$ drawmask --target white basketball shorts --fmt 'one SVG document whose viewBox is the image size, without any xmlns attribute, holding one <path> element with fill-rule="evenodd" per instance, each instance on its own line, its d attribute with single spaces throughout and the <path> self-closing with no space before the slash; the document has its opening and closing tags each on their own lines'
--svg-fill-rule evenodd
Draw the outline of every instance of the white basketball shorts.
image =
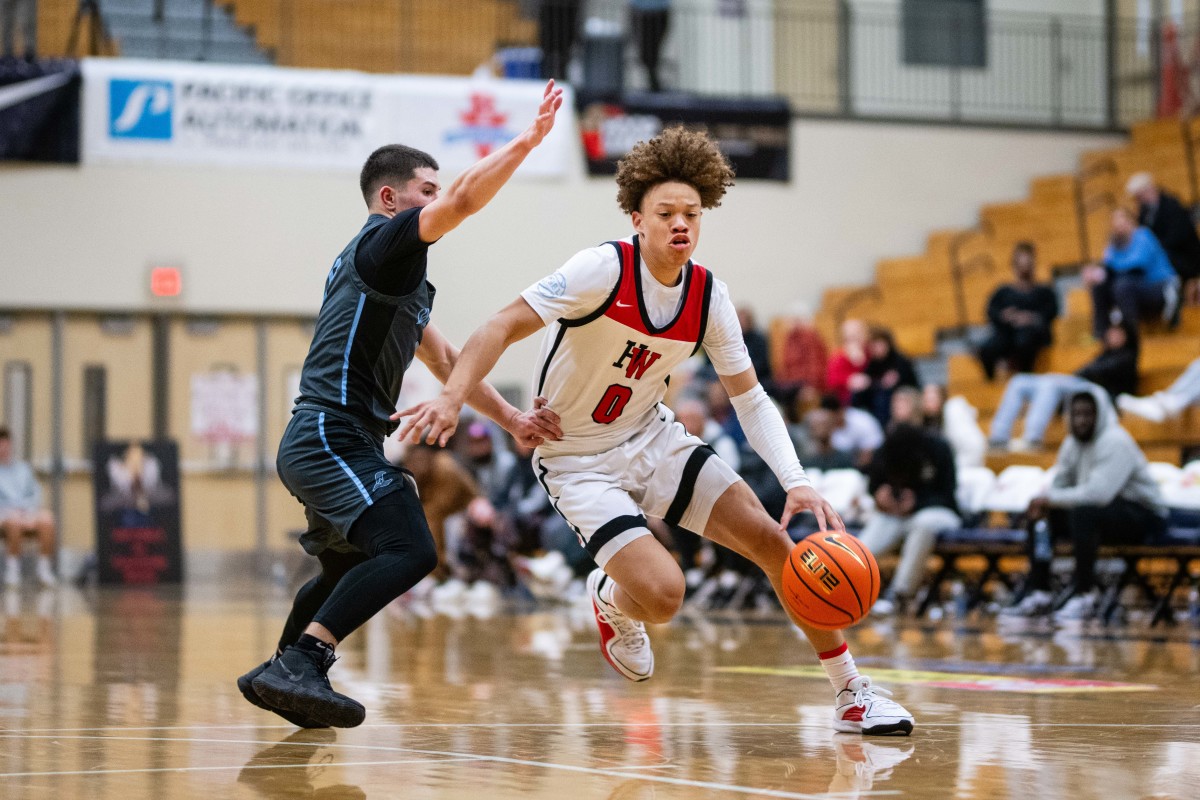
<svg viewBox="0 0 1200 800">
<path fill-rule="evenodd" d="M 602 568 L 618 550 L 641 536 L 649 534 L 645 516 L 657 517 L 697 534 L 703 534 L 716 499 L 741 477 L 699 438 L 688 434 L 669 409 L 660 404 L 655 421 L 625 442 L 608 451 L 593 455 L 563 455 L 542 458 L 535 453 L 533 463 L 536 474 L 558 511 L 578 535 L 583 545 Z"/>
</svg>

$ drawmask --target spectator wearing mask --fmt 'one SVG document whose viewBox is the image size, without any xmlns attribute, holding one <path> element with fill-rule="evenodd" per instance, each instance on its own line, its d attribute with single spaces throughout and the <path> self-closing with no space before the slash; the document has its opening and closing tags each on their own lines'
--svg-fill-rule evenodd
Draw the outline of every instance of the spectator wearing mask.
<svg viewBox="0 0 1200 800">
<path fill-rule="evenodd" d="M 1010 379 L 993 420 L 989 440 L 993 447 L 1009 446 L 1011 450 L 1022 451 L 1041 447 L 1046 428 L 1067 396 L 1097 386 L 1112 396 L 1135 391 L 1138 379 L 1137 371 L 1138 345 L 1129 325 L 1113 324 L 1104 331 L 1102 351 L 1095 359 L 1072 375 L 1053 373 L 1038 375 L 1019 374 Z M 1023 438 L 1010 440 L 1017 417 L 1028 402 Z"/>
<path fill-rule="evenodd" d="M 1130 177 L 1125 191 L 1138 202 L 1138 224 L 1150 230 L 1162 245 L 1183 287 L 1183 296 L 1192 304 L 1200 303 L 1200 239 L 1190 213 L 1176 197 L 1158 187 L 1150 173 L 1140 172 Z"/>
<path fill-rule="evenodd" d="M 852 394 L 851 405 L 867 410 L 886 428 L 890 418 L 892 393 L 901 386 L 919 387 L 914 367 L 909 359 L 897 350 L 892 333 L 884 327 L 871 327 L 867 342 L 868 361 L 863 374 L 868 378 L 868 386 Z"/>
<path fill-rule="evenodd" d="M 1058 299 L 1052 285 L 1035 283 L 1036 251 L 1031 242 L 1020 242 L 1014 248 L 1012 255 L 1013 282 L 997 288 L 988 302 L 987 315 L 990 325 L 989 337 L 979 348 L 979 359 L 989 382 L 994 378 L 996 366 L 1001 361 L 1008 363 L 1012 372 L 1024 373 L 1033 371 L 1037 354 L 1052 342 L 1052 324 L 1059 312 Z"/>
<path fill-rule="evenodd" d="M 1103 265 L 1091 264 L 1083 270 L 1084 281 L 1091 287 L 1094 312 L 1093 333 L 1099 340 L 1113 319 L 1113 312 L 1118 310 L 1122 319 L 1136 326 L 1141 321 L 1160 317 L 1171 322 L 1177 322 L 1178 300 L 1177 276 L 1165 251 L 1149 229 L 1138 225 L 1136 218 L 1129 209 L 1119 208 L 1112 213 L 1112 234 L 1104 254 Z"/>
<path fill-rule="evenodd" d="M 961 525 L 956 502 L 956 471 L 953 453 L 944 439 L 935 432 L 904 422 L 896 422 L 870 464 L 868 488 L 875 500 L 876 513 L 870 517 L 860 536 L 863 543 L 878 556 L 900 551 L 900 562 L 890 585 L 873 609 L 873 613 L 888 614 L 903 611 L 925 580 L 926 563 L 935 546 L 938 533 Z M 908 392 L 898 392 L 893 399 L 901 406 L 910 399 Z M 905 408 L 896 408 L 898 420 L 904 418 Z"/>
<path fill-rule="evenodd" d="M 1049 612 L 1055 604 L 1049 592 L 1054 540 L 1071 541 L 1075 558 L 1074 580 L 1062 597 L 1069 598 L 1054 615 L 1061 620 L 1092 619 L 1098 611 L 1100 596 L 1096 586 L 1095 567 L 1099 546 L 1107 544 L 1138 544 L 1165 531 L 1167 511 L 1156 482 L 1148 471 L 1147 459 L 1129 434 L 1118 423 L 1107 394 L 1095 387 L 1072 394 L 1068 403 L 1067 420 L 1069 434 L 1057 454 L 1055 478 L 1046 492 L 1032 501 L 1026 515 L 1031 524 L 1029 543 L 1031 570 L 1024 595 L 1008 613 L 1016 615 L 1035 615 Z"/>
</svg>

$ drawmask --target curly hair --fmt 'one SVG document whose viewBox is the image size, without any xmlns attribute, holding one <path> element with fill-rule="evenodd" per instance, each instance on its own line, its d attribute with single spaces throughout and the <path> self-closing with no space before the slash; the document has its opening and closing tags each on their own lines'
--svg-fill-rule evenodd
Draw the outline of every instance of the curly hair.
<svg viewBox="0 0 1200 800">
<path fill-rule="evenodd" d="M 641 210 L 641 203 L 646 193 L 655 186 L 668 182 L 679 182 L 693 187 L 699 192 L 702 207 L 706 209 L 719 206 L 726 189 L 734 183 L 734 170 L 712 139 L 704 131 L 690 131 L 680 125 L 667 129 L 651 140 L 640 142 L 618 163 L 616 179 L 618 187 L 617 202 L 626 214 Z"/>
</svg>

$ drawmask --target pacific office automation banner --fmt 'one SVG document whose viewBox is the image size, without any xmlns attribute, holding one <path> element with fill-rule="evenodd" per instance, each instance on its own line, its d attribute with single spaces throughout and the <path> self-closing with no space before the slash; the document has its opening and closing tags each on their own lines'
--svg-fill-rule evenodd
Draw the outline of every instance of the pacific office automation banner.
<svg viewBox="0 0 1200 800">
<path fill-rule="evenodd" d="M 534 119 L 544 88 L 538 81 L 375 75 L 354 72 L 117 59 L 83 60 L 83 159 L 85 163 L 156 162 L 358 170 L 371 151 L 386 143 L 402 143 L 430 152 L 446 172 L 457 173 L 516 136 Z M 523 174 L 550 176 L 566 173 L 574 125 L 557 126 L 520 169 Z"/>
<path fill-rule="evenodd" d="M 581 132 L 590 175 L 615 174 L 617 163 L 637 142 L 651 138 L 667 127 L 680 124 L 686 127 L 703 129 L 716 139 L 722 151 L 731 161 L 739 178 L 753 178 L 789 181 L 790 111 L 786 102 L 781 100 L 730 100 L 681 95 L 628 95 L 617 102 L 599 100 L 587 103 L 582 110 Z"/>
<path fill-rule="evenodd" d="M 143 442 L 98 442 L 93 449 L 93 475 L 96 515 L 97 556 L 100 583 L 138 585 L 181 582 L 183 573 L 180 512 L 178 447 L 173 441 L 156 440 Z"/>
<path fill-rule="evenodd" d="M 30 63 L 10 58 L 0 58 L 0 159 L 77 163 L 79 159 L 80 103 L 80 71 L 77 61 L 51 60 Z"/>
</svg>

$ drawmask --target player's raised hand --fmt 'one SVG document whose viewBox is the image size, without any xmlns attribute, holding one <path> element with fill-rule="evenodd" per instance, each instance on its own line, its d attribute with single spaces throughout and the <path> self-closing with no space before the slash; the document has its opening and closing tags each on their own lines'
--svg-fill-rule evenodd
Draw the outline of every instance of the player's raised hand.
<svg viewBox="0 0 1200 800">
<path fill-rule="evenodd" d="M 554 124 L 556 113 L 563 103 L 563 89 L 555 86 L 555 82 L 552 78 L 546 85 L 542 102 L 539 108 L 538 115 L 525 133 L 532 146 L 539 145 L 552 128 Z"/>
<path fill-rule="evenodd" d="M 414 445 L 424 440 L 426 444 L 444 446 L 456 430 L 462 406 L 442 394 L 432 400 L 420 403 L 390 415 L 392 420 L 407 418 L 397 436 L 398 441 L 410 440 Z"/>
<path fill-rule="evenodd" d="M 845 533 L 845 525 L 841 518 L 828 502 L 823 499 L 811 486 L 800 486 L 788 491 L 785 507 L 780 522 L 780 529 L 785 532 L 791 519 L 796 513 L 807 510 L 815 515 L 820 531 L 833 529 Z"/>
<path fill-rule="evenodd" d="M 527 447 L 537 447 L 547 440 L 556 441 L 562 439 L 561 419 L 549 406 L 546 398 L 540 396 L 534 399 L 532 409 L 515 414 L 510 423 L 506 428 L 516 441 Z"/>
</svg>

